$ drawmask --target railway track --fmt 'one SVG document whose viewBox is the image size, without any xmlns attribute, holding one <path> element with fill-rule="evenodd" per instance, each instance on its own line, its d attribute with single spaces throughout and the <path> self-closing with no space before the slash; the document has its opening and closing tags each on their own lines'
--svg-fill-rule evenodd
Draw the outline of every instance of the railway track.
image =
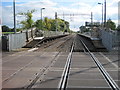
<svg viewBox="0 0 120 90">
<path fill-rule="evenodd" d="M 55 39 L 57 40 L 51 41 L 49 42 L 48 40 L 48 43 L 39 44 L 39 42 L 36 46 L 36 48 L 37 48 L 39 49 L 35 51 L 51 52 L 56 52 L 54 51 L 63 52 L 69 52 L 69 50 L 70 52 L 69 47 L 71 47 L 71 43 L 73 38 L 73 35 L 69 35 L 61 38 Z M 66 47 L 65 45 L 68 45 L 69 42 L 69 46 Z"/>
<path fill-rule="evenodd" d="M 109 85 L 113 90 L 120 90 L 120 88 L 119 87 L 109 74 L 107 72 L 100 62 L 99 61 L 95 56 L 94 54 L 90 52 L 90 51 L 83 41 L 81 40 L 82 43 L 85 48 L 88 52 L 92 59 L 92 61 L 93 59 L 95 63 L 98 67 L 104 77 Z"/>
<path fill-rule="evenodd" d="M 27 60 L 25 59 L 27 55 L 27 57 L 33 57 L 34 55 L 38 56 L 38 54 L 40 54 L 39 58 L 46 57 L 44 58 L 49 57 L 50 60 L 46 60 L 49 61 L 44 63 L 42 60 L 41 64 L 42 63 L 44 64 L 41 66 L 37 65 L 36 63 L 36 67 L 38 67 L 39 66 L 38 70 L 36 71 L 35 69 L 35 73 L 33 72 L 31 76 L 27 78 L 26 79 L 27 84 L 30 84 L 28 85 L 24 85 L 24 83 L 21 87 L 21 83 L 19 83 L 16 85 L 17 84 L 13 85 L 12 86 L 13 87 L 18 86 L 22 88 L 30 88 L 37 80 L 39 78 L 43 76 L 44 76 L 44 74 L 48 71 L 49 67 L 51 67 L 52 64 L 55 63 L 56 59 L 54 58 L 58 58 L 57 57 L 61 51 L 60 49 L 61 49 L 62 49 L 61 44 L 64 45 L 64 43 L 70 39 L 69 35 L 67 38 L 67 36 L 62 38 L 61 38 L 57 40 L 52 41 L 52 42 L 45 44 L 47 45 L 43 44 L 41 47 L 41 48 L 33 52 L 33 53 L 29 50 L 31 52 L 22 52 L 15 54 L 9 55 L 7 58 L 6 56 L 4 62 L 3 60 L 3 65 L 5 68 L 5 70 L 4 69 L 4 67 L 3 67 L 3 75 L 4 73 L 4 72 L 6 70 L 5 74 L 6 73 L 7 73 L 8 71 L 8 76 L 7 74 L 4 76 L 3 77 L 2 81 L 3 87 L 7 87 L 7 88 L 11 87 L 11 84 L 9 87 L 9 81 L 10 83 L 12 79 L 17 78 L 18 78 L 18 75 L 22 73 L 27 74 L 27 72 L 24 72 L 33 66 L 32 65 L 34 66 L 35 63 L 39 61 L 40 60 L 35 58 L 37 57 L 31 58 L 30 58 Z M 53 55 L 50 51 L 50 54 L 48 54 L 49 49 L 52 49 L 56 47 L 56 48 L 60 48 L 58 50 L 60 52 L 53 52 Z M 9 65 L 10 64 L 12 63 L 17 63 L 17 65 L 17 66 L 14 70 L 14 71 L 10 69 L 13 68 L 14 64 L 13 66 Z M 26 63 L 25 61 L 23 65 L 20 65 L 18 64 L 24 61 L 20 61 L 21 59 L 19 58 L 24 57 L 23 60 L 24 58 L 26 62 L 27 61 Z M 54 46 L 52 47 L 50 47 L 54 44 L 59 42 L 61 39 L 61 42 L 60 43 L 55 45 L 55 47 Z M 10 66 L 10 68 L 8 69 L 6 69 L 7 65 L 8 66 Z M 44 51 L 42 50 L 43 48 L 44 50 Z M 49 56 L 49 55 L 51 54 L 51 56 Z M 23 78 L 22 75 L 21 78 Z M 43 51 L 38 51 L 41 50 Z M 47 51 L 46 49 L 47 47 Z M 20 62 L 18 63 L 16 62 Z M 38 63 L 40 64 L 40 62 Z"/>
<path fill-rule="evenodd" d="M 86 45 L 82 40 L 80 40 L 85 49 L 87 50 L 90 56 L 98 68 L 105 79 L 106 81 L 109 85 L 112 90 L 120 90 L 119 86 L 116 84 L 116 83 L 108 73 L 99 61 L 91 51 L 90 53 L 90 51 Z M 73 62 L 72 58 L 72 54 L 74 49 L 74 42 L 73 40 L 73 44 L 70 52 L 67 58 L 67 59 L 63 72 L 62 77 L 60 81 L 60 83 L 58 89 L 61 90 L 66 90 L 67 88 L 67 87 L 69 76 L 70 72 L 69 74 L 71 65 L 72 61 Z"/>
<path fill-rule="evenodd" d="M 95 52 L 91 52 L 91 51 L 95 51 L 94 48 L 90 49 L 86 46 L 86 40 L 84 44 L 84 39 L 79 37 L 75 38 L 76 36 L 72 35 L 74 36 L 67 36 L 46 44 L 41 45 L 38 50 L 33 51 L 28 53 L 22 54 L 22 59 L 24 56 L 25 61 L 31 58 L 31 60 L 27 63 L 18 68 L 16 73 L 10 74 L 13 76 L 8 76 L 7 80 L 6 77 L 3 82 L 3 89 L 4 90 L 4 88 L 20 88 L 24 89 L 39 88 L 43 89 L 44 88 L 49 88 L 61 90 L 67 90 L 77 88 L 81 90 L 83 89 L 87 89 L 91 88 L 92 90 L 98 88 L 96 89 L 105 90 L 119 90 L 119 87 L 117 83 L 113 78 L 109 72 L 108 73 L 105 67 L 104 68 L 105 64 L 100 62 L 101 56 L 103 59 L 107 59 L 102 54 L 98 52 L 100 56 L 98 60 Z M 15 58 L 15 60 L 12 60 L 12 58 L 9 62 L 5 62 L 4 61 L 5 65 L 3 63 L 3 69 L 7 67 L 4 66 L 10 66 L 9 63 L 13 63 L 14 65 L 14 62 L 18 64 L 17 62 L 24 62 L 19 60 L 20 59 L 20 54 L 18 59 L 18 56 L 13 58 Z M 113 64 L 112 63 L 113 67 L 117 68 L 116 65 L 117 64 Z M 18 61 L 15 62 L 16 58 Z M 93 44 L 90 44 L 89 47 Z M 41 53 L 41 56 L 38 55 Z M 111 63 L 109 59 L 109 63 Z M 23 77 L 25 76 L 26 78 Z M 20 80 L 21 82 L 18 81 Z"/>
</svg>

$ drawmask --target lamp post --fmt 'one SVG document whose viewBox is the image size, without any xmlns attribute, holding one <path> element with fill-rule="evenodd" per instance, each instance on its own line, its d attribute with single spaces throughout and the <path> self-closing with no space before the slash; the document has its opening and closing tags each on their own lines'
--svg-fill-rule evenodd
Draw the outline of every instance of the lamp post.
<svg viewBox="0 0 120 90">
<path fill-rule="evenodd" d="M 16 22 L 15 9 L 15 0 L 13 0 L 13 10 L 14 22 L 14 33 L 16 33 Z"/>
<path fill-rule="evenodd" d="M 41 31 L 42 29 L 42 10 L 46 9 L 45 8 L 41 8 Z"/>
<path fill-rule="evenodd" d="M 103 26 L 103 3 L 99 3 L 97 4 L 102 5 L 102 28 Z"/>
</svg>

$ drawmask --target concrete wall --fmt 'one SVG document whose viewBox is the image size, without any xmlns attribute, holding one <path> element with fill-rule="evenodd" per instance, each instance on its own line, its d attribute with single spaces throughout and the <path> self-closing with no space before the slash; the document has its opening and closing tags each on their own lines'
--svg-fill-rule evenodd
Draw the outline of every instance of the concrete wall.
<svg viewBox="0 0 120 90">
<path fill-rule="evenodd" d="M 110 51 L 114 49 L 118 48 L 118 38 L 120 38 L 120 37 L 117 33 L 117 32 L 111 30 L 111 31 L 100 30 L 99 33 L 100 37 L 102 40 L 103 45 Z"/>
</svg>

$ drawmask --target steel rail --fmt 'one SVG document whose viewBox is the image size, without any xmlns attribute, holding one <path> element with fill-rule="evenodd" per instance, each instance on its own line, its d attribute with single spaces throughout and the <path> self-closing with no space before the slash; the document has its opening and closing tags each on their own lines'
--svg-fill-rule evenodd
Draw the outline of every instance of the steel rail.
<svg viewBox="0 0 120 90">
<path fill-rule="evenodd" d="M 38 73 L 28 86 L 23 87 L 23 89 L 28 90 L 32 90 L 30 89 L 34 86 L 32 85 L 36 85 L 35 84 L 38 80 L 38 79 L 42 78 L 40 77 L 42 76 L 46 73 L 45 72 L 49 71 L 48 70 L 54 62 L 59 55 L 60 53 L 59 51 L 52 60 L 46 67 L 45 65 L 45 69 L 42 70 L 42 74 L 41 72 Z M 34 89 L 33 88 L 33 90 L 34 90 Z"/>
<path fill-rule="evenodd" d="M 59 90 L 65 90 L 66 88 L 67 82 L 69 75 L 70 68 L 71 64 L 72 55 L 74 47 L 74 43 L 73 41 L 72 47 L 68 56 L 67 59 L 64 69 L 62 75 L 62 77 L 59 84 L 58 89 Z"/>
<path fill-rule="evenodd" d="M 96 64 L 103 75 L 110 87 L 114 90 L 120 90 L 119 86 L 116 84 L 116 83 L 108 73 L 99 61 L 94 55 L 94 54 L 90 52 L 90 51 L 86 45 L 82 40 L 80 40 L 83 45 L 88 52 L 91 57 Z"/>
</svg>

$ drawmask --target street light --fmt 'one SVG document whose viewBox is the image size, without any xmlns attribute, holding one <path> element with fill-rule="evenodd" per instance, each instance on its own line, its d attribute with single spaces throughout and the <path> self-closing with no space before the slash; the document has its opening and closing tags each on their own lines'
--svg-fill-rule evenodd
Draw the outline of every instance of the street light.
<svg viewBox="0 0 120 90">
<path fill-rule="evenodd" d="M 15 9 L 15 0 L 13 0 L 13 10 L 14 22 L 14 33 L 16 33 L 16 22 Z"/>
<path fill-rule="evenodd" d="M 42 29 L 42 10 L 46 9 L 45 8 L 41 8 L 41 31 Z"/>
<path fill-rule="evenodd" d="M 102 28 L 103 26 L 103 3 L 99 3 L 97 4 L 102 5 Z"/>
</svg>

